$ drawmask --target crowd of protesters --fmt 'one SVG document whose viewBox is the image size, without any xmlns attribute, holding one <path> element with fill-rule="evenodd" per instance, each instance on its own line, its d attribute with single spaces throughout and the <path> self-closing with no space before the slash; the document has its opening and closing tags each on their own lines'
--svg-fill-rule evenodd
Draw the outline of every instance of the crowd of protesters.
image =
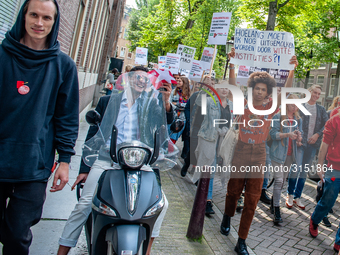
<svg viewBox="0 0 340 255">
<path fill-rule="evenodd" d="M 337 181 L 340 161 L 338 145 L 339 139 L 338 134 L 340 130 L 339 122 L 340 96 L 335 97 L 327 112 L 325 108 L 317 103 L 320 97 L 322 89 L 319 85 L 312 85 L 308 89 L 311 94 L 310 100 L 302 105 L 312 114 L 306 116 L 295 104 L 286 104 L 286 114 L 282 114 L 280 107 L 280 93 L 278 93 L 279 104 L 275 112 L 268 116 L 262 116 L 254 115 L 249 109 L 245 99 L 245 114 L 237 118 L 237 123 L 257 119 L 272 119 L 281 121 L 273 121 L 272 127 L 268 121 L 262 127 L 236 127 L 240 132 L 231 165 L 238 171 L 229 173 L 224 215 L 220 229 L 222 234 L 229 235 L 231 220 L 237 209 L 243 209 L 238 233 L 239 237 L 235 250 L 239 254 L 248 254 L 247 247 L 245 241 L 259 200 L 270 205 L 274 224 L 278 225 L 283 222 L 284 218 L 281 214 L 281 194 L 286 192 L 285 206 L 290 210 L 294 205 L 301 210 L 306 210 L 302 197 L 304 185 L 310 168 L 317 167 L 329 170 L 321 172 L 317 170 L 323 183 L 323 195 L 319 197 L 317 205 L 310 221 L 310 233 L 312 237 L 317 237 L 317 224 L 323 221 L 326 226 L 330 225 L 327 215 L 335 203 L 340 187 Z M 185 118 L 185 125 L 181 133 L 184 146 L 182 156 L 185 161 L 180 173 L 182 177 L 186 176 L 189 168 L 193 170 L 191 181 L 197 185 L 201 173 L 196 170 L 203 167 L 223 165 L 223 159 L 219 156 L 221 143 L 225 136 L 231 128 L 230 121 L 236 118 L 233 112 L 232 96 L 228 89 L 216 88 L 215 100 L 221 99 L 222 104 L 215 104 L 212 98 L 207 97 L 207 111 L 205 115 L 201 115 L 201 96 L 206 93 L 201 87 L 214 88 L 215 84 L 222 84 L 227 81 L 219 81 L 210 76 L 206 76 L 201 83 L 191 82 L 191 97 L 187 98 L 187 91 L 179 103 L 186 103 L 184 112 Z M 248 94 L 248 98 L 252 97 L 252 102 L 256 110 L 272 109 L 272 91 L 276 84 L 275 79 L 265 72 L 255 72 L 248 78 L 248 87 L 252 87 L 252 95 Z M 206 205 L 206 215 L 214 214 L 213 205 L 213 185 L 215 171 L 211 171 L 209 190 Z M 240 172 L 239 168 L 247 166 L 267 166 L 267 169 L 280 169 L 277 171 L 269 171 L 259 174 Z M 229 84 L 235 85 L 236 76 L 234 65 L 229 64 Z M 269 176 L 273 177 L 273 188 L 271 198 L 266 190 Z M 285 87 L 291 87 L 293 82 L 294 69 L 289 74 Z M 333 249 L 338 252 L 340 243 L 340 231 L 338 231 Z M 303 95 L 288 93 L 284 96 L 288 99 L 300 99 Z M 213 126 L 214 119 L 220 119 L 227 120 L 226 124 Z M 318 164 L 314 165 L 312 161 L 320 150 Z M 173 95 L 177 89 L 183 93 L 183 83 L 179 81 L 180 87 L 174 89 Z M 298 66 L 297 59 L 293 57 L 290 63 Z M 233 49 L 228 57 L 233 57 L 235 53 Z M 179 80 L 187 78 L 176 74 Z M 283 126 L 281 122 L 285 120 L 289 123 Z M 287 190 L 282 189 L 287 180 Z M 328 163 L 323 162 L 327 154 Z M 173 103 L 177 105 L 179 100 L 175 99 Z M 182 112 L 178 117 L 183 118 Z"/>
<path fill-rule="evenodd" d="M 276 81 L 266 72 L 253 72 L 248 79 L 248 94 L 244 101 L 245 110 L 243 115 L 237 117 L 233 112 L 233 96 L 227 87 L 214 88 L 216 84 L 236 85 L 235 65 L 229 64 L 229 81 L 220 81 L 209 75 L 204 76 L 201 82 L 195 82 L 180 74 L 173 74 L 178 84 L 172 88 L 170 83 L 162 83 L 161 97 L 165 105 L 169 136 L 174 144 L 181 137 L 184 144 L 181 157 L 185 160 L 180 174 L 185 177 L 191 165 L 193 170 L 192 181 L 195 185 L 200 177 L 200 169 L 217 169 L 218 165 L 230 164 L 236 171 L 229 172 L 224 214 L 220 227 L 221 234 L 229 236 L 232 218 L 237 210 L 243 208 L 238 233 L 239 237 L 235 249 L 238 254 L 248 254 L 246 241 L 259 200 L 270 205 L 274 224 L 283 223 L 280 200 L 282 192 L 287 193 L 285 205 L 289 210 L 294 206 L 305 211 L 302 195 L 308 172 L 317 153 L 319 158 L 316 167 L 319 178 L 317 202 L 309 221 L 309 233 L 314 238 L 318 236 L 318 226 L 322 220 L 326 226 L 330 226 L 327 216 L 332 209 L 340 191 L 340 96 L 335 97 L 328 111 L 318 103 L 322 89 L 319 85 L 313 85 L 308 89 L 311 95 L 310 100 L 302 105 L 311 115 L 306 114 L 294 104 L 287 104 L 285 109 L 280 108 L 280 94 L 276 95 Z M 53 168 L 55 150 L 59 152 L 59 165 L 56 171 L 51 192 L 62 190 L 68 181 L 69 165 L 78 132 L 79 103 L 77 71 L 74 62 L 65 54 L 60 52 L 60 45 L 57 40 L 59 27 L 60 12 L 56 1 L 25 0 L 14 26 L 7 34 L 0 47 L 0 55 L 2 59 L 0 76 L 3 81 L 0 85 L 2 109 L 16 109 L 4 112 L 1 117 L 2 155 L 0 169 L 0 241 L 3 245 L 3 254 L 28 254 L 32 238 L 31 227 L 39 222 L 44 202 L 47 182 Z M 81 162 L 79 175 L 73 187 L 80 181 L 86 181 L 82 197 L 69 218 L 59 242 L 59 255 L 68 253 L 71 247 L 75 246 L 85 221 L 91 210 L 91 201 L 98 178 L 104 169 L 92 169 L 89 177 L 90 168 Z M 120 100 L 121 107 L 126 109 L 125 96 L 115 85 L 120 76 L 116 68 L 108 73 L 106 86 L 113 99 Z M 238 137 L 231 162 L 225 162 L 223 141 L 237 129 Z M 214 214 L 213 205 L 214 171 L 211 171 L 205 215 Z M 157 225 L 153 228 L 151 240 L 147 251 L 149 255 L 153 239 L 158 235 L 168 204 L 165 196 L 165 205 Z M 105 95 L 100 100 L 96 109 L 103 114 L 111 97 Z M 274 179 L 272 198 L 267 194 L 268 180 L 271 174 Z M 340 248 L 340 227 L 336 235 L 333 249 L 338 253 Z M 134 67 L 127 65 L 125 72 L 135 71 L 148 72 L 146 67 Z M 275 109 L 272 113 L 267 115 L 254 114 L 250 109 L 263 110 Z M 260 126 L 232 125 L 233 120 L 238 123 L 263 122 Z M 291 69 L 285 87 L 291 87 L 295 71 Z M 44 21 L 35 30 L 28 27 L 42 17 Z M 290 100 L 299 99 L 300 95 L 290 93 L 282 96 Z M 87 139 L 97 133 L 97 127 L 90 127 Z M 25 81 L 17 81 L 19 68 L 24 73 Z M 241 171 L 246 167 L 261 169 L 256 172 Z M 289 60 L 295 69 L 298 64 L 295 56 Z M 177 133 L 171 130 L 172 123 L 179 123 Z M 136 82 L 146 84 L 148 80 L 145 75 Z M 123 124 L 128 111 L 122 111 L 120 116 Z M 214 125 L 216 119 L 225 120 L 223 124 Z M 227 56 L 232 59 L 236 54 L 233 49 Z M 6 84 L 18 84 L 15 90 Z M 275 95 L 278 99 L 277 106 L 273 105 Z M 135 95 L 137 100 L 144 90 Z M 287 179 L 287 190 L 282 189 Z M 206 102 L 204 115 L 202 101 Z M 27 122 L 22 116 L 31 116 Z M 289 125 L 281 125 L 284 120 Z M 267 169 L 278 169 L 272 172 Z M 138 111 L 128 113 L 133 115 Z"/>
</svg>

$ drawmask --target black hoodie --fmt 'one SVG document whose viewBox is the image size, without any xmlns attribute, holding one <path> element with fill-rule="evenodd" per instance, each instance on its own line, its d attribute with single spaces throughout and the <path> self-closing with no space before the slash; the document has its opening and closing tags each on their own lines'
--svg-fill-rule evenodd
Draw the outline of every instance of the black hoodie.
<svg viewBox="0 0 340 255">
<path fill-rule="evenodd" d="M 48 49 L 39 51 L 28 48 L 19 42 L 25 32 L 25 24 L 23 10 L 26 0 L 19 13 L 15 25 L 7 34 L 0 47 L 0 182 L 46 181 L 50 175 L 54 160 L 55 150 L 59 153 L 59 162 L 70 162 L 71 156 L 75 154 L 73 149 L 78 133 L 79 103 L 79 93 L 77 71 L 76 67 L 72 59 L 61 51 L 59 42 L 57 41 L 60 16 L 58 7 L 58 15 L 48 37 Z M 28 94 L 19 94 L 19 88 L 24 85 L 30 88 Z"/>
</svg>

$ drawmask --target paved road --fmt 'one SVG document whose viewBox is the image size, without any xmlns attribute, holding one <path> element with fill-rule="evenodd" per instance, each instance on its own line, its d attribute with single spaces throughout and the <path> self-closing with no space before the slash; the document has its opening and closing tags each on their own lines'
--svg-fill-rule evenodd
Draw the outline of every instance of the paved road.
<svg viewBox="0 0 340 255">
<path fill-rule="evenodd" d="M 188 177 L 180 178 L 180 167 L 178 166 L 169 171 L 161 173 L 163 189 L 169 201 L 169 208 L 162 226 L 160 237 L 156 239 L 153 247 L 152 254 L 236 254 L 233 250 L 236 243 L 240 217 L 238 213 L 232 218 L 232 228 L 231 233 L 227 238 L 219 233 L 219 226 L 223 215 L 226 186 L 221 184 L 221 175 L 216 175 L 214 183 L 214 193 L 213 198 L 215 214 L 211 217 L 205 217 L 205 222 L 202 243 L 188 241 L 185 237 L 195 194 L 197 188 L 190 181 Z M 302 200 L 306 203 L 306 210 L 302 211 L 296 208 L 289 210 L 283 207 L 282 211 L 283 223 L 281 227 L 273 226 L 272 217 L 269 210 L 269 206 L 259 203 L 256 212 L 247 241 L 249 253 L 255 254 L 334 254 L 332 249 L 340 213 L 338 199 L 334 207 L 334 213 L 330 215 L 331 228 L 320 225 L 320 234 L 315 240 L 308 235 L 308 227 L 309 217 L 315 207 L 316 183 L 307 179 Z M 62 192 L 52 194 L 48 191 L 41 221 L 32 228 L 34 237 L 30 252 L 33 255 L 41 255 L 56 254 L 58 246 L 58 240 L 64 225 L 76 202 L 75 192 L 70 192 L 70 187 L 66 186 Z M 80 132 L 76 147 L 77 154 L 72 158 L 70 174 L 70 185 L 74 182 L 78 172 L 82 145 L 84 141 L 88 127 L 83 121 L 80 126 Z M 71 250 L 71 255 L 87 255 L 86 243 L 83 231 L 76 248 Z M 282 205 L 284 205 L 284 195 L 282 195 Z M 178 142 L 179 148 L 182 143 Z"/>
</svg>

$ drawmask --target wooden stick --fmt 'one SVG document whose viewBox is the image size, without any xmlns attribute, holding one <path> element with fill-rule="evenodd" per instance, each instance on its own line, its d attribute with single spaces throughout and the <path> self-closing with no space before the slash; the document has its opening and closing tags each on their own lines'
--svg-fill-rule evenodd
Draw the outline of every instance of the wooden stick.
<svg viewBox="0 0 340 255">
<path fill-rule="evenodd" d="M 215 54 L 217 47 L 217 45 L 215 45 L 213 55 L 213 57 L 210 69 L 209 74 L 210 77 L 212 71 L 215 58 Z"/>
</svg>

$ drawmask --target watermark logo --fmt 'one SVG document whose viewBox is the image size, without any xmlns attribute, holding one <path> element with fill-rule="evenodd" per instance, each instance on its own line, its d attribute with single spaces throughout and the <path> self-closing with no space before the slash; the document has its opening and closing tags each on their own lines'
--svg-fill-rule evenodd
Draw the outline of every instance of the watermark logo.
<svg viewBox="0 0 340 255">
<path fill-rule="evenodd" d="M 312 115 L 302 104 L 308 102 L 311 97 L 311 93 L 307 89 L 301 88 L 282 87 L 281 92 L 281 111 L 282 115 L 286 115 L 286 104 L 293 104 L 297 106 L 301 110 L 303 114 L 308 115 Z M 225 88 L 229 89 L 233 96 L 233 114 L 238 115 L 244 115 L 244 111 L 245 107 L 244 102 L 244 95 L 240 88 L 233 85 L 227 84 L 216 84 L 214 88 Z M 248 96 L 248 107 L 250 111 L 254 114 L 259 115 L 269 115 L 275 112 L 278 103 L 277 88 L 273 88 L 272 97 L 273 102 L 271 108 L 267 110 L 258 110 L 254 108 L 252 96 Z M 207 109 L 207 105 L 206 94 L 202 94 L 201 110 L 201 114 L 206 116 Z M 288 93 L 300 93 L 305 94 L 305 97 L 300 99 L 289 99 L 284 96 Z M 215 89 L 205 84 L 207 86 L 216 94 L 222 104 L 220 99 Z M 248 95 L 252 95 L 252 89 L 250 86 L 248 89 Z M 210 92 L 209 95 L 213 98 L 212 94 Z"/>
</svg>

